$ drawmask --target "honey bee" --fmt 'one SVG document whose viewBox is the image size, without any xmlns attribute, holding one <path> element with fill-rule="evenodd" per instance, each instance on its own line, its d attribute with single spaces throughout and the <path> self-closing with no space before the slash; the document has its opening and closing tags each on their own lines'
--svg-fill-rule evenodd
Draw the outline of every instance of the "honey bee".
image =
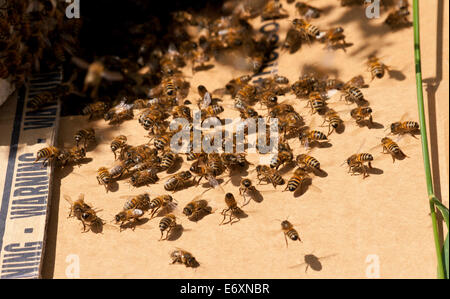
<svg viewBox="0 0 450 299">
<path fill-rule="evenodd" d="M 91 206 L 84 202 L 84 194 L 80 194 L 77 200 L 76 201 L 72 201 L 69 195 L 64 195 L 65 200 L 69 202 L 71 206 L 70 209 L 69 216 L 67 217 L 73 217 L 74 215 L 77 219 L 81 220 L 82 213 L 86 211 L 91 209 Z"/>
<path fill-rule="evenodd" d="M 348 103 L 362 101 L 364 100 L 364 96 L 360 89 L 358 89 L 364 86 L 364 80 L 362 76 L 356 76 L 352 78 L 352 79 L 345 83 L 341 91 L 342 93 L 341 98 L 344 97 L 345 101 Z"/>
<path fill-rule="evenodd" d="M 303 38 L 309 41 L 309 37 L 316 38 L 320 36 L 320 32 L 319 28 L 307 22 L 303 19 L 293 19 L 292 24 L 296 30 L 297 30 L 302 34 Z"/>
<path fill-rule="evenodd" d="M 114 154 L 116 160 L 117 158 L 116 152 L 120 149 L 124 148 L 127 142 L 127 137 L 124 135 L 119 135 L 112 140 L 110 147 Z"/>
<path fill-rule="evenodd" d="M 77 148 L 79 144 L 83 139 L 84 143 L 84 148 L 86 148 L 88 142 L 91 141 L 95 141 L 95 130 L 92 128 L 87 128 L 89 129 L 84 129 L 80 130 L 74 135 L 74 139 L 76 143 Z"/>
<path fill-rule="evenodd" d="M 234 222 L 232 222 L 234 218 L 238 220 L 236 222 L 240 221 L 240 218 L 235 215 L 237 214 L 241 214 L 242 212 L 241 208 L 239 208 L 233 194 L 228 192 L 225 196 L 225 201 L 227 208 L 223 209 L 221 213 L 224 217 L 220 225 L 224 225 L 229 223 L 232 225 Z M 228 215 L 229 217 L 229 221 L 224 223 L 225 220 Z"/>
<path fill-rule="evenodd" d="M 189 186 L 193 183 L 189 180 L 193 177 L 190 171 L 182 171 L 173 175 L 165 182 L 164 187 L 165 190 L 170 191 L 176 192 L 179 188 L 183 188 L 184 187 Z"/>
<path fill-rule="evenodd" d="M 159 179 L 156 173 L 158 169 L 152 168 L 148 169 L 136 172 L 131 176 L 130 180 L 130 184 L 135 187 L 139 187 L 139 186 L 151 184 L 155 184 Z"/>
<path fill-rule="evenodd" d="M 372 113 L 372 109 L 369 107 L 359 107 L 352 109 L 350 112 L 351 117 L 356 120 L 357 124 L 359 124 L 360 125 L 367 117 L 370 125 L 371 124 L 373 123 Z"/>
<path fill-rule="evenodd" d="M 395 30 L 407 27 L 409 27 L 413 24 L 407 19 L 410 14 L 409 10 L 406 8 L 400 8 L 390 12 L 384 23 L 391 27 L 391 29 Z"/>
<path fill-rule="evenodd" d="M 110 125 L 114 124 L 118 124 L 126 120 L 128 120 L 133 119 L 134 115 L 133 113 L 132 104 L 127 104 L 123 101 L 116 106 L 107 111 L 104 116 L 105 121 L 109 121 Z"/>
<path fill-rule="evenodd" d="M 295 112 L 295 110 L 293 106 L 289 104 L 285 103 L 281 103 L 274 106 L 269 109 L 269 117 L 274 118 L 280 117 L 288 113 Z"/>
<path fill-rule="evenodd" d="M 307 19 L 314 18 L 319 18 L 322 11 L 319 9 L 315 7 L 309 5 L 305 3 L 300 1 L 295 4 L 295 6 L 299 14 Z"/>
<path fill-rule="evenodd" d="M 288 246 L 287 236 L 288 238 L 294 241 L 298 241 L 302 242 L 299 235 L 297 231 L 292 224 L 287 220 L 285 220 L 281 222 L 281 227 L 284 234 L 286 245 L 287 248 Z"/>
<path fill-rule="evenodd" d="M 83 232 L 86 232 L 86 226 L 88 226 L 90 230 L 94 227 L 99 228 L 105 224 L 105 223 L 101 218 L 97 216 L 95 211 L 92 209 L 86 209 L 81 215 L 81 219 L 83 226 Z"/>
<path fill-rule="evenodd" d="M 197 186 L 199 185 L 202 178 L 206 178 L 208 181 L 211 187 L 215 188 L 219 186 L 219 183 L 215 177 L 217 172 L 215 169 L 214 169 L 207 163 L 202 159 L 196 161 L 192 164 L 190 168 L 190 172 L 194 173 L 198 179 L 196 183 L 194 177 L 194 181 Z"/>
<path fill-rule="evenodd" d="M 154 144 L 155 148 L 159 150 L 163 150 L 169 147 L 170 145 L 171 139 L 174 134 L 173 132 L 167 132 L 163 134 L 158 136 L 154 139 Z"/>
<path fill-rule="evenodd" d="M 109 185 L 112 181 L 112 179 L 109 170 L 105 167 L 100 167 L 97 171 L 97 177 L 96 177 L 99 184 L 104 186 L 106 191 L 108 191 L 109 187 Z"/>
<path fill-rule="evenodd" d="M 321 170 L 320 162 L 315 158 L 306 154 L 299 154 L 296 158 L 296 164 L 302 169 L 307 169 L 319 171 Z"/>
<path fill-rule="evenodd" d="M 246 195 L 257 192 L 256 187 L 253 185 L 251 180 L 247 178 L 242 178 L 240 182 L 239 190 L 239 194 L 244 197 L 244 202 L 242 206 L 243 207 L 247 205 L 250 201 L 250 199 L 246 200 Z"/>
<path fill-rule="evenodd" d="M 352 176 L 356 174 L 357 170 L 362 170 L 363 174 L 363 178 L 365 178 L 369 176 L 369 175 L 365 166 L 364 163 L 368 163 L 368 168 L 372 168 L 371 162 L 373 161 L 373 157 L 371 154 L 367 153 L 357 153 L 359 154 L 354 154 L 347 159 L 344 163 L 346 162 L 349 168 L 349 173 L 352 173 Z"/>
<path fill-rule="evenodd" d="M 178 157 L 178 155 L 169 150 L 165 150 L 161 158 L 161 163 L 159 167 L 162 170 L 167 170 L 171 168 L 175 163 Z"/>
<path fill-rule="evenodd" d="M 385 137 L 381 139 L 381 143 L 383 148 L 383 153 L 387 153 L 391 155 L 393 160 L 393 163 L 395 163 L 395 158 L 399 156 L 406 157 L 408 157 L 400 148 L 396 142 L 395 142 L 391 139 L 387 137 Z"/>
<path fill-rule="evenodd" d="M 296 191 L 309 176 L 305 169 L 298 167 L 294 172 L 292 177 L 290 178 L 284 191 L 288 190 L 292 192 Z"/>
<path fill-rule="evenodd" d="M 367 63 L 368 69 L 371 73 L 372 79 L 372 81 L 375 77 L 381 79 L 384 75 L 386 70 L 390 71 L 389 70 L 389 67 L 384 64 L 381 62 L 379 60 L 376 56 L 370 56 Z"/>
<path fill-rule="evenodd" d="M 249 83 L 252 78 L 252 75 L 244 75 L 239 77 L 238 77 L 231 80 L 225 85 L 225 89 L 232 97 L 233 98 L 235 97 L 238 90 Z"/>
<path fill-rule="evenodd" d="M 72 149 L 66 150 L 64 149 L 60 151 L 60 153 L 57 158 L 63 167 L 68 163 L 77 163 L 81 160 L 86 157 L 86 151 L 84 147 L 79 148 L 75 146 L 76 147 L 70 148 Z"/>
<path fill-rule="evenodd" d="M 161 240 L 167 240 L 173 228 L 175 228 L 177 225 L 176 220 L 176 216 L 172 214 L 168 214 L 162 218 L 159 224 L 159 228 L 161 232 L 160 242 Z M 163 232 L 166 231 L 167 229 L 166 237 L 163 239 Z"/>
<path fill-rule="evenodd" d="M 155 198 L 151 200 L 149 204 L 149 208 L 151 211 L 151 219 L 156 213 L 156 212 L 162 208 L 174 208 L 177 204 L 175 200 L 172 196 L 168 195 L 163 195 Z"/>
<path fill-rule="evenodd" d="M 178 118 L 182 118 L 186 119 L 190 122 L 192 122 L 192 120 L 191 111 L 189 107 L 184 105 L 179 105 L 181 106 L 177 106 L 173 107 L 172 111 L 172 115 L 174 119 Z"/>
<path fill-rule="evenodd" d="M 202 213 L 206 213 L 207 214 L 211 213 L 211 208 L 207 205 L 209 204 L 207 200 L 202 199 L 198 199 L 198 196 L 195 198 L 187 204 L 186 205 L 183 209 L 183 214 L 187 216 L 190 220 L 191 219 L 195 218 L 196 222 L 198 220 L 198 216 Z"/>
<path fill-rule="evenodd" d="M 83 112 L 84 115 L 88 115 L 89 113 L 89 120 L 91 120 L 94 118 L 96 118 L 103 117 L 106 112 L 108 109 L 108 105 L 104 102 L 100 101 L 96 101 L 96 102 L 90 104 L 85 107 L 82 112 Z"/>
<path fill-rule="evenodd" d="M 253 100 L 256 94 L 256 87 L 252 85 L 246 84 L 239 89 L 236 95 L 237 100 L 239 100 L 247 104 L 251 103 Z"/>
<path fill-rule="evenodd" d="M 111 178 L 114 179 L 118 179 L 128 171 L 125 165 L 125 162 L 123 161 L 117 161 L 114 166 L 109 169 L 109 173 Z"/>
<path fill-rule="evenodd" d="M 95 61 L 90 64 L 80 58 L 73 56 L 71 61 L 80 68 L 87 69 L 87 73 L 85 77 L 83 90 L 81 91 L 84 93 L 92 86 L 92 90 L 90 94 L 91 98 L 97 98 L 100 85 L 103 78 L 109 81 L 120 81 L 124 79 L 123 75 L 121 73 L 107 70 L 104 64 L 100 61 Z"/>
<path fill-rule="evenodd" d="M 56 93 L 49 91 L 43 91 L 32 97 L 29 101 L 27 105 L 31 110 L 36 110 L 42 107 L 47 104 L 51 103 L 55 103 L 57 100 Z"/>
<path fill-rule="evenodd" d="M 391 134 L 398 135 L 402 135 L 408 133 L 415 138 L 417 137 L 413 134 L 416 132 L 420 130 L 419 123 L 418 123 L 414 121 L 403 121 L 401 120 L 405 117 L 403 116 L 400 121 L 392 123 L 391 124 L 390 126 Z"/>
<path fill-rule="evenodd" d="M 139 209 L 133 208 L 134 209 L 130 209 L 124 210 L 115 215 L 115 220 L 116 224 L 120 222 L 120 232 L 124 226 L 124 223 L 129 223 L 133 222 L 134 223 L 139 222 L 139 218 L 143 216 L 144 212 L 143 211 Z M 134 226 L 133 229 L 134 231 Z"/>
<path fill-rule="evenodd" d="M 343 123 L 343 121 L 340 117 L 337 112 L 332 109 L 327 110 L 327 111 L 324 116 L 324 120 L 322 124 L 322 126 L 326 123 L 328 123 L 328 131 L 327 136 L 329 136 L 333 131 L 338 129 L 340 125 L 344 124 Z"/>
<path fill-rule="evenodd" d="M 128 199 L 125 203 L 123 207 L 123 211 L 129 210 L 136 209 L 144 211 L 148 210 L 150 206 L 150 197 L 147 193 L 143 193 Z"/>
<path fill-rule="evenodd" d="M 327 136 L 323 133 L 319 131 L 306 129 L 302 131 L 299 135 L 299 139 L 301 142 L 301 144 L 306 146 L 307 148 L 313 142 L 327 142 L 328 140 Z"/>
<path fill-rule="evenodd" d="M 263 8 L 261 15 L 262 20 L 279 19 L 288 17 L 288 13 L 287 12 L 282 6 L 282 5 L 279 0 L 269 0 L 265 5 Z"/>
<path fill-rule="evenodd" d="M 340 47 L 345 51 L 345 46 L 347 45 L 345 41 L 345 35 L 343 34 L 344 30 L 342 27 L 338 27 L 330 29 L 326 32 L 323 38 L 327 43 L 327 47 L 329 48 L 333 48 Z"/>
<path fill-rule="evenodd" d="M 37 152 L 36 159 L 33 163 L 35 163 L 42 159 L 44 159 L 43 162 L 43 166 L 45 166 L 47 165 L 47 161 L 52 161 L 56 159 L 57 159 L 61 152 L 58 148 L 51 146 L 50 146 L 42 149 Z"/>
<path fill-rule="evenodd" d="M 269 166 L 265 165 L 257 165 L 256 167 L 257 175 L 257 179 L 259 180 L 258 184 L 260 184 L 262 180 L 268 183 L 272 183 L 272 184 L 275 189 L 277 185 L 282 185 L 286 182 L 284 180 L 276 169 L 270 168 Z"/>
<path fill-rule="evenodd" d="M 169 254 L 172 260 L 172 264 L 177 263 L 183 264 L 187 267 L 190 267 L 195 268 L 199 266 L 199 264 L 195 258 L 192 254 L 182 249 L 178 249 L 173 251 Z"/>
<path fill-rule="evenodd" d="M 144 110 L 140 115 L 138 120 L 140 124 L 145 128 L 143 129 L 149 130 L 151 127 L 156 125 L 156 124 L 161 122 L 169 116 L 159 107 L 158 106 L 154 106 L 152 107 Z"/>
<path fill-rule="evenodd" d="M 224 109 L 222 106 L 218 105 L 211 105 L 201 110 L 201 117 L 202 121 L 210 117 L 216 117 L 216 116 L 224 111 Z"/>
<path fill-rule="evenodd" d="M 304 74 L 304 75 L 300 77 L 298 81 L 294 82 L 291 86 L 291 88 L 294 94 L 299 98 L 307 97 L 311 92 L 319 90 L 316 88 L 319 84 L 318 80 L 313 75 L 309 74 Z"/>
<path fill-rule="evenodd" d="M 310 106 L 311 108 L 311 112 L 312 114 L 319 113 L 326 107 L 326 103 L 323 95 L 322 95 L 318 92 L 312 92 L 309 94 L 309 98 L 308 103 L 306 107 Z"/>
<path fill-rule="evenodd" d="M 291 28 L 287 31 L 285 39 L 282 45 L 282 49 L 285 50 L 289 50 L 289 53 L 292 54 L 294 53 L 301 47 L 302 41 L 303 36 L 301 32 L 300 32 L 294 28 Z"/>
<path fill-rule="evenodd" d="M 293 161 L 293 154 L 292 150 L 286 142 L 286 144 L 287 148 L 284 148 L 280 150 L 279 151 L 276 155 L 274 155 L 270 163 L 270 167 L 278 170 L 279 167 L 290 163 Z"/>
</svg>

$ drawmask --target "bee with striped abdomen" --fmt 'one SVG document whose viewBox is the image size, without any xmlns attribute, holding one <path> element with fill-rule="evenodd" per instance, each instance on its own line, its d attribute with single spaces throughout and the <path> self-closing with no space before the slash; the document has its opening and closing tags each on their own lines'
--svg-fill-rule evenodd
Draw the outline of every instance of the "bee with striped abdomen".
<svg viewBox="0 0 450 299">
<path fill-rule="evenodd" d="M 78 163 L 83 159 L 86 157 L 86 151 L 84 147 L 79 148 L 75 145 L 74 147 L 68 150 L 64 149 L 60 151 L 60 153 L 57 158 L 59 162 L 60 162 L 62 167 L 64 167 L 69 163 Z"/>
<path fill-rule="evenodd" d="M 106 191 L 110 190 L 109 189 L 109 185 L 112 181 L 112 178 L 109 171 L 106 167 L 100 167 L 97 171 L 97 177 L 96 177 L 99 184 L 104 186 Z"/>
<path fill-rule="evenodd" d="M 389 127 L 391 131 L 390 134 L 397 135 L 401 135 L 409 133 L 410 134 L 415 138 L 416 138 L 414 134 L 414 133 L 419 131 L 420 129 L 419 124 L 418 122 L 408 120 L 408 121 L 403 120 L 407 117 L 407 113 L 406 113 L 401 117 L 400 121 L 392 123 Z"/>
<path fill-rule="evenodd" d="M 294 172 L 292 177 L 290 178 L 284 191 L 288 190 L 291 192 L 292 192 L 296 191 L 309 176 L 307 172 L 306 172 L 304 168 L 298 167 Z"/>
<path fill-rule="evenodd" d="M 348 163 L 347 164 L 349 168 L 349 172 L 353 175 L 357 175 L 355 174 L 359 171 L 357 170 L 362 170 L 363 178 L 365 178 L 369 176 L 369 175 L 365 166 L 364 163 L 368 163 L 368 168 L 372 168 L 371 162 L 374 160 L 372 155 L 368 153 L 357 153 L 359 154 L 354 154 L 347 159 L 344 163 Z"/>
<path fill-rule="evenodd" d="M 176 249 L 170 253 L 170 256 L 172 260 L 172 264 L 177 263 L 183 264 L 187 267 L 197 268 L 200 265 L 192 254 L 182 249 Z"/>
<path fill-rule="evenodd" d="M 284 234 L 285 239 L 286 243 L 286 247 L 288 247 L 288 243 L 287 238 L 288 238 L 294 241 L 298 241 L 302 242 L 300 237 L 297 231 L 292 224 L 287 220 L 285 220 L 281 222 L 281 227 Z"/>
<path fill-rule="evenodd" d="M 165 182 L 164 187 L 165 190 L 175 192 L 181 188 L 183 188 L 189 186 L 193 183 L 191 180 L 192 179 L 192 175 L 190 171 L 182 171 L 173 175 Z"/>
<path fill-rule="evenodd" d="M 90 128 L 86 129 L 82 129 L 77 132 L 74 136 L 74 138 L 77 148 L 81 141 L 84 141 L 84 148 L 86 148 L 89 141 L 95 141 L 95 131 L 93 128 Z"/>
<path fill-rule="evenodd" d="M 89 115 L 89 119 L 87 120 L 93 120 L 91 119 L 103 117 L 107 110 L 108 110 L 108 106 L 105 102 L 101 101 L 97 101 L 95 102 L 90 104 L 85 107 L 82 111 L 84 115 Z"/>
<path fill-rule="evenodd" d="M 110 147 L 113 153 L 114 153 L 115 159 L 117 159 L 116 152 L 117 151 L 121 149 L 126 145 L 127 141 L 127 137 L 124 135 L 119 135 L 113 139 L 110 145 Z"/>
<path fill-rule="evenodd" d="M 275 189 L 277 185 L 282 185 L 286 182 L 284 180 L 276 169 L 270 168 L 269 166 L 265 165 L 257 165 L 255 169 L 257 172 L 257 179 L 259 180 L 258 184 L 260 184 L 262 180 L 268 183 L 272 183 L 272 184 Z"/>
<path fill-rule="evenodd" d="M 148 193 L 144 193 L 130 198 L 124 203 L 123 210 L 138 209 L 144 211 L 148 210 L 150 207 L 150 197 Z"/>
<path fill-rule="evenodd" d="M 326 113 L 324 115 L 324 122 L 323 120 L 322 126 L 326 123 L 328 123 L 328 132 L 327 136 L 328 136 L 336 130 L 343 124 L 343 120 L 342 120 L 337 112 L 332 109 L 328 109 Z"/>
<path fill-rule="evenodd" d="M 308 169 L 317 171 L 321 171 L 320 164 L 320 162 L 315 158 L 307 154 L 299 154 L 296 158 L 296 164 L 302 169 Z"/>
<path fill-rule="evenodd" d="M 345 41 L 345 35 L 343 34 L 344 30 L 342 27 L 337 27 L 332 29 L 331 29 L 326 32 L 323 38 L 327 43 L 327 48 L 333 48 L 341 47 L 344 51 L 345 53 L 345 47 L 347 44 Z"/>
<path fill-rule="evenodd" d="M 372 111 L 371 107 L 359 107 L 352 109 L 350 112 L 351 117 L 355 120 L 358 125 L 361 125 L 364 120 L 368 119 L 370 125 L 373 124 Z"/>
<path fill-rule="evenodd" d="M 194 219 L 195 217 L 195 221 L 197 221 L 200 214 L 204 213 L 209 215 L 212 211 L 207 200 L 198 198 L 202 195 L 196 197 L 186 205 L 183 209 L 183 214 L 187 216 L 190 219 Z"/>
<path fill-rule="evenodd" d="M 143 216 L 144 212 L 143 211 L 139 209 L 134 208 L 132 209 L 124 210 L 115 215 L 114 221 L 115 219 L 116 224 L 120 222 L 120 232 L 124 226 L 124 224 L 126 225 L 132 222 L 135 224 L 140 220 L 139 218 Z M 134 231 L 134 226 L 132 228 Z"/>
<path fill-rule="evenodd" d="M 168 170 L 174 166 L 177 159 L 178 159 L 178 155 L 174 153 L 170 150 L 165 150 L 162 155 L 161 157 L 161 161 L 159 167 L 162 171 Z"/>
<path fill-rule="evenodd" d="M 364 96 L 361 90 L 359 89 L 365 86 L 363 77 L 360 75 L 354 77 L 348 81 L 344 84 L 341 90 L 341 100 L 343 96 L 344 98 L 347 103 L 358 102 L 364 101 Z"/>
<path fill-rule="evenodd" d="M 270 167 L 278 170 L 279 167 L 283 165 L 290 164 L 293 160 L 293 152 L 292 150 L 286 142 L 286 147 L 279 150 L 277 154 L 273 156 L 273 157 L 270 163 Z"/>
<path fill-rule="evenodd" d="M 164 240 L 167 240 L 173 228 L 174 229 L 177 225 L 176 220 L 176 216 L 172 214 L 168 214 L 162 218 L 159 224 L 159 228 L 161 232 L 161 236 L 159 241 Z M 163 234 L 167 229 L 166 237 L 163 239 Z"/>
<path fill-rule="evenodd" d="M 381 143 L 383 147 L 383 153 L 387 153 L 391 155 L 393 160 L 393 164 L 395 162 L 395 158 L 400 156 L 403 157 L 408 157 L 400 148 L 396 142 L 395 142 L 391 139 L 387 137 L 383 137 L 385 138 L 382 138 Z"/>
<path fill-rule="evenodd" d="M 37 152 L 36 159 L 33 163 L 35 163 L 42 159 L 44 159 L 43 162 L 43 166 L 46 166 L 47 161 L 51 161 L 50 162 L 58 158 L 61 152 L 58 148 L 53 146 L 49 146 L 42 149 Z"/>
<path fill-rule="evenodd" d="M 319 113 L 326 107 L 325 97 L 318 92 L 311 92 L 309 95 L 308 103 L 306 107 L 311 107 L 311 112 L 312 114 Z"/>
<path fill-rule="evenodd" d="M 74 215 L 77 219 L 81 220 L 82 213 L 92 208 L 91 207 L 91 206 L 84 202 L 84 194 L 80 194 L 77 200 L 73 202 L 69 195 L 64 195 L 65 200 L 69 202 L 71 206 L 70 209 L 69 216 L 67 217 L 73 217 Z"/>
<path fill-rule="evenodd" d="M 150 211 L 151 209 L 151 214 L 150 218 L 154 218 L 153 217 L 156 213 L 156 212 L 162 208 L 166 208 L 173 209 L 177 204 L 175 200 L 172 196 L 168 195 L 162 195 L 157 197 L 156 197 L 150 201 L 149 206 Z"/>
<path fill-rule="evenodd" d="M 157 175 L 157 169 L 155 168 L 150 168 L 140 171 L 136 172 L 132 175 L 130 179 L 130 183 L 132 186 L 137 187 L 150 184 L 155 184 L 159 179 Z"/>
<path fill-rule="evenodd" d="M 314 142 L 328 142 L 328 140 L 327 135 L 319 131 L 315 130 L 304 129 L 299 135 L 299 139 L 302 145 L 304 145 L 308 148 L 310 144 Z"/>
<path fill-rule="evenodd" d="M 43 91 L 32 97 L 28 102 L 27 106 L 32 110 L 36 110 L 42 107 L 47 104 L 51 103 L 55 103 L 57 100 L 56 94 L 55 92 L 47 91 Z"/>
<path fill-rule="evenodd" d="M 386 70 L 390 71 L 389 70 L 389 67 L 384 64 L 385 63 L 380 62 L 380 61 L 377 57 L 372 55 L 373 56 L 370 56 L 367 63 L 368 69 L 370 72 L 373 80 L 375 77 L 381 79 L 384 75 Z"/>
<path fill-rule="evenodd" d="M 224 217 L 220 225 L 230 223 L 231 225 L 235 222 L 231 222 L 235 219 L 239 219 L 236 222 L 240 221 L 240 218 L 235 215 L 237 214 L 241 214 L 242 212 L 241 208 L 239 208 L 233 194 L 228 192 L 225 196 L 225 201 L 227 208 L 223 209 L 221 213 Z M 229 221 L 224 223 L 225 220 L 228 215 L 229 217 Z"/>
<path fill-rule="evenodd" d="M 292 24 L 296 30 L 298 30 L 303 36 L 303 38 L 308 40 L 309 42 L 309 37 L 316 38 L 320 35 L 320 31 L 319 28 L 307 22 L 303 19 L 293 19 Z"/>
<path fill-rule="evenodd" d="M 81 219 L 80 219 L 83 225 L 83 232 L 86 232 L 86 226 L 88 226 L 91 231 L 94 226 L 98 231 L 105 223 L 101 218 L 97 216 L 95 210 L 91 208 L 84 211 L 81 215 Z"/>
</svg>

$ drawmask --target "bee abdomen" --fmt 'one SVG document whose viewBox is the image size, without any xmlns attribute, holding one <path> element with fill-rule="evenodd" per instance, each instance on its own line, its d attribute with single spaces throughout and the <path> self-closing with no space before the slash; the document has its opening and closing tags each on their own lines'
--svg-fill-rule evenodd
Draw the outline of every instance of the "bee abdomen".
<svg viewBox="0 0 450 299">
<path fill-rule="evenodd" d="M 289 238 L 294 241 L 298 240 L 300 239 L 298 233 L 295 229 L 292 229 L 290 230 L 286 233 Z"/>
</svg>

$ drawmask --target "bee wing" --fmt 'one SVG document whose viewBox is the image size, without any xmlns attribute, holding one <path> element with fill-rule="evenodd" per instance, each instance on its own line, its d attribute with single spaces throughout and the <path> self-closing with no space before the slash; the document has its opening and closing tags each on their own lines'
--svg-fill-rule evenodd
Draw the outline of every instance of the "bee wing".
<svg viewBox="0 0 450 299">
<path fill-rule="evenodd" d="M 209 92 L 206 92 L 203 98 L 201 105 L 201 109 L 205 109 L 206 108 L 211 104 L 212 100 L 211 96 Z"/>
<path fill-rule="evenodd" d="M 63 195 L 64 199 L 72 205 L 74 203 L 71 198 L 71 197 L 67 195 Z"/>
<path fill-rule="evenodd" d="M 88 62 L 78 57 L 74 56 L 73 56 L 71 60 L 74 64 L 81 68 L 86 69 L 88 69 L 90 65 Z"/>
<path fill-rule="evenodd" d="M 361 142 L 361 143 L 357 151 L 356 152 L 356 153 L 360 153 L 364 145 L 365 145 L 366 139 L 364 138 Z"/>
<path fill-rule="evenodd" d="M 105 69 L 102 73 L 102 77 L 110 81 L 122 81 L 124 79 L 123 75 L 119 72 L 111 71 Z"/>
<path fill-rule="evenodd" d="M 405 114 L 404 112 L 399 121 L 400 122 L 404 122 L 409 116 L 409 112 L 406 111 Z"/>
</svg>

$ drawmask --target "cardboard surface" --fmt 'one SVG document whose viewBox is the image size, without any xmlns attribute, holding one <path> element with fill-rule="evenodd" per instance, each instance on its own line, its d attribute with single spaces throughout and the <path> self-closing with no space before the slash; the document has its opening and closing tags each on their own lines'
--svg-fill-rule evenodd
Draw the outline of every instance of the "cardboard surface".
<svg viewBox="0 0 450 299">
<path fill-rule="evenodd" d="M 59 119 L 60 103 L 56 102 L 47 105 L 33 112 L 27 105 L 34 95 L 59 85 L 62 79 L 61 71 L 51 73 L 41 74 L 30 78 L 30 84 L 14 95 L 2 106 L 0 126 L 2 132 L 0 140 L 1 144 L 0 153 L 0 184 L 2 188 L 2 197 L 0 211 L 0 261 L 1 269 L 0 278 L 36 278 L 40 277 L 51 193 L 52 179 L 52 166 L 42 167 L 41 163 L 33 164 L 37 151 L 46 146 L 54 145 L 56 141 L 57 124 Z"/>
<path fill-rule="evenodd" d="M 353 121 L 348 122 L 343 133 L 330 135 L 332 147 L 316 149 L 313 153 L 328 175 L 313 178 L 311 187 L 301 194 L 281 192 L 285 186 L 279 186 L 276 192 L 262 192 L 263 199 L 260 203 L 253 201 L 242 209 L 249 215 L 234 225 L 218 226 L 223 217 L 219 214 L 225 206 L 224 195 L 218 190 L 209 191 L 205 196 L 216 211 L 195 223 L 180 215 L 182 207 L 206 188 L 194 187 L 176 192 L 173 196 L 178 202 L 178 215 L 184 230 L 171 241 L 159 241 L 159 216 L 132 230 L 121 231 L 106 225 L 102 234 L 82 233 L 82 223 L 73 218 L 68 219 L 69 205 L 62 197 L 67 194 L 74 199 L 84 192 L 86 201 L 101 211 L 97 214 L 109 223 L 122 208 L 125 200 L 122 196 L 148 192 L 152 198 L 167 193 L 163 187 L 165 180 L 148 187 L 132 188 L 123 180 L 118 182 L 118 191 L 106 193 L 104 187 L 97 184 L 96 171 L 101 166 L 110 167 L 115 159 L 108 146 L 115 135 L 124 134 L 132 145 L 145 144 L 147 132 L 138 124 L 136 111 L 135 119 L 116 126 L 108 126 L 103 120 L 87 122 L 86 117 L 62 117 L 57 144 L 69 146 L 75 133 L 79 128 L 95 127 L 98 142 L 86 155 L 93 160 L 88 163 L 55 171 L 52 203 L 43 277 L 124 278 L 359 278 L 371 277 L 392 278 L 436 278 L 436 263 L 424 174 L 420 140 L 405 135 L 398 143 L 409 157 L 393 164 L 390 156 L 380 154 L 381 148 L 372 150 L 376 172 L 364 180 L 359 176 L 350 176 L 342 162 L 357 150 L 364 139 L 363 151 L 369 151 L 385 134 L 384 129 L 358 128 Z M 311 21 L 320 28 L 343 26 L 347 42 L 355 44 L 345 50 L 326 51 L 323 44 L 304 45 L 296 54 L 281 53 L 276 60 L 278 72 L 295 82 L 305 64 L 326 65 L 337 70 L 337 76 L 345 81 L 361 73 L 371 87 L 362 90 L 373 111 L 374 121 L 385 126 L 399 119 L 407 111 L 412 120 L 418 120 L 415 85 L 412 28 L 394 32 L 382 25 L 387 14 L 383 13 L 380 19 L 367 20 L 363 8 L 341 8 L 336 1 L 317 0 L 312 4 L 327 11 L 320 19 Z M 448 206 L 448 23 L 448 6 L 440 11 L 436 0 L 421 6 L 421 22 L 423 69 L 423 78 L 434 78 L 438 84 L 433 102 L 429 107 L 430 137 L 435 183 L 444 204 Z M 188 99 L 195 103 L 198 97 L 195 88 L 202 83 L 210 90 L 222 87 L 232 78 L 244 74 L 229 67 L 217 64 L 210 70 L 196 73 L 190 80 L 191 90 Z M 368 55 L 374 52 L 396 71 L 391 75 L 371 82 L 365 64 Z M 176 246 L 190 251 L 202 265 L 195 270 L 181 265 L 170 265 L 169 254 Z M 303 242 L 292 242 L 286 247 L 279 220 L 288 218 L 296 227 Z M 316 127 L 322 123 L 320 116 L 310 114 L 305 102 L 297 100 L 296 110 L 303 115 L 307 123 L 314 118 Z M 320 259 L 321 267 L 310 267 L 305 273 L 304 255 L 313 254 Z M 242 203 L 238 188 L 239 177 L 223 187 Z M 279 40 L 284 41 L 289 19 L 277 20 Z M 335 94 L 328 103 L 337 110 L 350 109 Z M 290 143 L 296 155 L 304 151 L 296 139 Z M 238 112 L 228 108 L 220 117 L 238 117 Z M 261 23 L 258 18 L 253 25 L 256 30 L 273 21 Z M 259 163 L 259 156 L 249 155 L 248 159 L 255 164 Z M 260 185 L 257 190 L 273 190 L 271 185 Z M 294 18 L 293 6 L 282 2 Z M 229 96 L 224 98 L 225 105 L 233 104 Z M 190 164 L 185 161 L 180 170 L 187 170 Z M 256 172 L 247 175 L 256 183 Z M 289 171 L 283 176 L 288 181 L 293 171 Z M 279 100 L 296 98 L 289 94 Z M 348 113 L 343 116 L 344 120 L 351 119 Z M 185 73 L 190 75 L 189 65 Z"/>
</svg>

